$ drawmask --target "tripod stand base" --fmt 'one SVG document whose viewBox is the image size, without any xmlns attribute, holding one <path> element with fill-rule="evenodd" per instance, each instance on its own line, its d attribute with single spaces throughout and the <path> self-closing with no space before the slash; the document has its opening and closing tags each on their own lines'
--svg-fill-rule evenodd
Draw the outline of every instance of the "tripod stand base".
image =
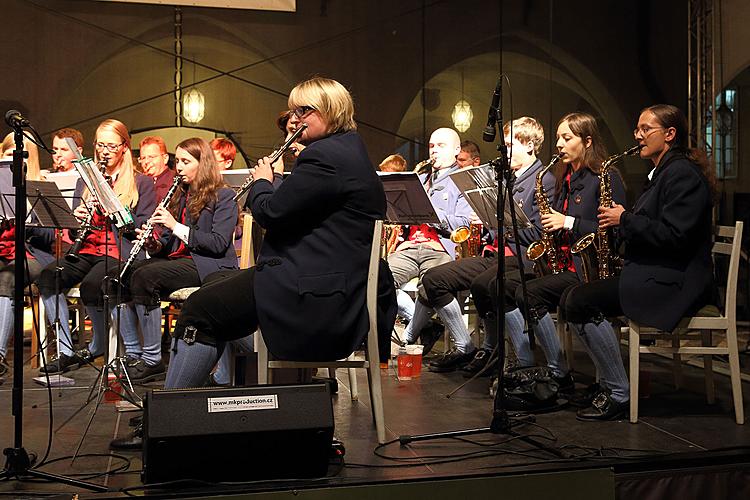
<svg viewBox="0 0 750 500">
<path fill-rule="evenodd" d="M 6 448 L 3 452 L 7 458 L 5 468 L 0 474 L 0 479 L 11 479 L 15 478 L 19 479 L 27 477 L 39 478 L 87 489 L 96 492 L 104 492 L 109 491 L 107 487 L 41 471 L 31 469 L 31 461 L 28 454 L 24 448 Z"/>
</svg>

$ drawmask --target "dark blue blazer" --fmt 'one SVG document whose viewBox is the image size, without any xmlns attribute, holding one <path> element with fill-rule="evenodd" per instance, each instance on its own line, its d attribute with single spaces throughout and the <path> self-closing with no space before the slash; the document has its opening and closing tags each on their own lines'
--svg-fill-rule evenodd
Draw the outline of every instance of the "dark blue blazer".
<svg viewBox="0 0 750 500">
<path fill-rule="evenodd" d="M 366 285 L 370 250 L 374 220 L 385 218 L 386 201 L 383 187 L 372 165 L 362 140 L 355 131 L 332 134 L 314 142 L 302 151 L 290 175 L 275 190 L 271 182 L 260 180 L 253 184 L 249 193 L 249 201 L 254 218 L 266 231 L 256 267 L 254 287 L 259 325 L 270 352 L 279 359 L 310 360 L 333 360 L 346 357 L 361 344 L 368 330 L 368 316 L 366 308 Z M 384 272 L 379 281 L 383 283 L 389 279 Z"/>
<path fill-rule="evenodd" d="M 622 213 L 619 236 L 624 245 L 625 264 L 619 280 L 620 302 L 625 315 L 639 323 L 671 332 L 683 316 L 691 314 L 712 299 L 714 288 L 711 254 L 712 238 L 712 197 L 709 185 L 699 166 L 690 161 L 681 150 L 669 150 L 662 159 L 652 178 L 630 212 Z"/>
<path fill-rule="evenodd" d="M 566 215 L 576 217 L 572 230 L 559 231 L 557 237 L 558 244 L 564 238 L 571 245 L 584 235 L 598 231 L 598 213 L 600 189 L 600 177 L 587 168 L 581 168 L 577 171 L 572 172 L 569 191 L 566 183 L 564 181 L 559 203 L 560 211 L 564 205 L 564 199 L 568 200 Z M 612 199 L 616 203 L 627 207 L 625 187 L 618 169 L 611 168 L 611 181 Z M 583 264 L 579 255 L 573 255 L 574 264 L 579 278 L 583 279 L 582 268 Z"/>
<path fill-rule="evenodd" d="M 514 181 L 512 193 L 514 199 L 534 226 L 518 230 L 518 238 L 521 249 L 521 254 L 524 264 L 524 269 L 529 273 L 533 271 L 533 263 L 526 257 L 526 250 L 532 243 L 541 239 L 542 229 L 536 197 L 536 176 L 543 167 L 541 161 L 537 160 Z M 552 172 L 548 172 L 543 179 L 543 185 L 551 206 L 554 208 L 555 177 Z M 505 228 L 506 236 L 506 242 L 514 253 L 516 252 L 515 241 L 512 232 L 512 228 Z"/>
<path fill-rule="evenodd" d="M 211 273 L 219 271 L 238 268 L 237 255 L 233 246 L 233 235 L 238 218 L 238 209 L 237 202 L 233 200 L 235 192 L 228 188 L 221 188 L 217 193 L 217 199 L 203 208 L 199 215 L 198 220 L 194 221 L 187 210 L 185 223 L 190 229 L 187 247 L 198 271 L 201 282 Z M 163 246 L 161 251 L 157 255 L 161 257 L 165 257 L 179 248 L 181 240 L 166 228 L 159 239 Z M 180 207 L 184 206 L 185 196 L 181 194 Z"/>
<path fill-rule="evenodd" d="M 129 207 L 132 213 L 135 228 L 140 228 L 152 216 L 157 204 L 155 197 L 155 192 L 153 180 L 146 175 L 135 173 L 136 186 L 139 198 L 135 208 Z M 126 260 L 130 254 L 134 240 L 136 235 L 134 231 L 123 232 L 123 237 L 121 248 L 121 259 Z M 82 195 L 84 187 L 83 180 L 79 178 L 76 184 L 74 195 L 76 199 L 80 199 Z M 120 244 L 118 231 L 113 223 L 111 227 L 119 246 Z M 145 252 L 143 249 L 138 256 L 138 260 L 145 258 Z M 72 234 L 71 239 L 76 238 Z"/>
<path fill-rule="evenodd" d="M 54 229 L 50 228 L 45 228 L 30 226 L 26 226 L 26 248 L 39 263 L 45 267 L 56 260 L 53 254 L 54 240 Z M 36 217 L 32 215 L 32 223 L 37 222 Z"/>
</svg>

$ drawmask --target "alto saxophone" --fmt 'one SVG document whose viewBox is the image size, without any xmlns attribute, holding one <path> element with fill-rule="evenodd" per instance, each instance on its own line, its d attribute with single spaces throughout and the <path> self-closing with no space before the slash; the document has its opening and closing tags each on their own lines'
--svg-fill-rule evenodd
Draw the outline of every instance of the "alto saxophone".
<svg viewBox="0 0 750 500">
<path fill-rule="evenodd" d="M 154 225 L 149 219 L 141 235 L 140 239 L 136 241 L 133 245 L 128 259 L 121 269 L 119 280 L 122 281 L 127 271 L 136 259 L 147 240 L 153 233 L 154 229 Z M 169 189 L 162 200 L 156 208 L 166 208 L 175 194 L 179 186 L 183 180 L 183 176 L 179 175 L 175 175 L 172 186 Z"/>
<path fill-rule="evenodd" d="M 545 275 L 550 273 L 557 274 L 561 271 L 560 266 L 560 258 L 558 250 L 555 246 L 553 233 L 549 232 L 543 230 L 541 239 L 531 244 L 527 249 L 527 258 L 533 262 L 539 274 Z M 551 207 L 543 186 L 543 176 L 564 156 L 564 152 L 559 154 L 554 155 L 548 165 L 538 172 L 536 176 L 535 195 L 540 218 L 544 215 L 551 213 Z"/>
<path fill-rule="evenodd" d="M 599 227 L 595 233 L 590 233 L 582 237 L 574 243 L 571 249 L 571 254 L 578 254 L 582 260 L 582 271 L 584 282 L 589 282 L 595 279 L 606 279 L 615 275 L 617 260 L 612 251 L 612 229 Z M 643 147 L 642 145 L 636 145 L 621 153 L 612 156 L 603 162 L 599 177 L 600 184 L 599 193 L 599 208 L 611 208 L 613 204 L 611 185 L 611 166 L 623 157 L 638 154 Z"/>
</svg>

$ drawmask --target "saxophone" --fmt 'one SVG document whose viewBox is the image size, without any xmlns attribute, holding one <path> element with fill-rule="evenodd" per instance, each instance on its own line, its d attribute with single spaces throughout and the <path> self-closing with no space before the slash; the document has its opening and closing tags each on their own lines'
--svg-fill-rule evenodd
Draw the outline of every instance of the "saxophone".
<svg viewBox="0 0 750 500">
<path fill-rule="evenodd" d="M 540 240 L 532 243 L 527 249 L 527 258 L 534 263 L 538 273 L 544 275 L 551 273 L 557 274 L 561 271 L 560 266 L 560 257 L 554 243 L 554 235 L 543 230 L 542 235 Z M 550 205 L 543 186 L 543 176 L 563 157 L 564 153 L 554 155 L 548 165 L 538 172 L 536 176 L 535 195 L 540 218 L 544 215 L 551 213 Z"/>
<path fill-rule="evenodd" d="M 122 281 L 127 271 L 136 259 L 147 240 L 153 234 L 154 228 L 154 224 L 150 221 L 148 221 L 140 237 L 133 245 L 128 259 L 121 269 L 119 281 Z M 175 175 L 172 186 L 169 189 L 162 200 L 156 208 L 166 208 L 170 202 L 183 180 L 183 176 L 179 175 Z"/>
<path fill-rule="evenodd" d="M 582 272 L 585 283 L 598 279 L 606 279 L 615 275 L 618 265 L 617 258 L 612 251 L 612 229 L 599 227 L 596 232 L 585 235 L 575 242 L 571 248 L 571 253 L 579 255 L 582 260 Z M 613 155 L 603 162 L 599 177 L 599 208 L 611 208 L 613 204 L 611 185 L 611 166 L 623 157 L 638 154 L 643 147 L 642 145 L 637 145 L 619 154 Z"/>
</svg>

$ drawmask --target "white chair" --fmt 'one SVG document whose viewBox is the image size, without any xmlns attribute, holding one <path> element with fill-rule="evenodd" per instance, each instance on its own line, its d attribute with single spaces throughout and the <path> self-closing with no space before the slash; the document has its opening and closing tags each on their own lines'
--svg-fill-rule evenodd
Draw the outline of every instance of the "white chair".
<svg viewBox="0 0 750 500">
<path fill-rule="evenodd" d="M 351 374 L 355 368 L 367 368 L 370 397 L 374 422 L 379 443 L 385 443 L 385 427 L 379 361 L 377 318 L 377 294 L 378 272 L 383 221 L 375 221 L 368 273 L 366 301 L 369 318 L 369 329 L 367 335 L 367 344 L 364 360 L 355 360 L 352 354 L 347 360 L 312 362 L 269 360 L 268 351 L 260 331 L 256 332 L 255 338 L 256 350 L 258 354 L 258 381 L 261 385 L 269 382 L 270 370 L 284 368 L 349 368 L 353 400 L 356 392 L 356 380 L 352 381 Z"/>
<path fill-rule="evenodd" d="M 643 327 L 632 321 L 629 322 L 630 416 L 630 422 L 637 423 L 638 417 L 639 371 L 639 356 L 643 353 L 651 353 L 672 355 L 678 368 L 681 362 L 681 355 L 703 355 L 707 398 L 709 405 L 715 401 L 712 361 L 712 355 L 728 355 L 736 421 L 738 425 L 744 423 L 744 415 L 736 324 L 736 298 L 743 222 L 738 221 L 735 226 L 716 226 L 715 231 L 716 240 L 711 251 L 715 255 L 729 255 L 729 262 L 723 313 L 714 306 L 705 306 L 695 316 L 684 318 L 672 334 Z M 661 338 L 671 341 L 671 346 L 648 346 L 640 345 L 640 337 Z M 700 334 L 701 346 L 683 346 L 679 340 L 693 334 Z M 714 344 L 712 337 L 713 331 L 723 331 L 726 336 L 726 347 Z"/>
</svg>

